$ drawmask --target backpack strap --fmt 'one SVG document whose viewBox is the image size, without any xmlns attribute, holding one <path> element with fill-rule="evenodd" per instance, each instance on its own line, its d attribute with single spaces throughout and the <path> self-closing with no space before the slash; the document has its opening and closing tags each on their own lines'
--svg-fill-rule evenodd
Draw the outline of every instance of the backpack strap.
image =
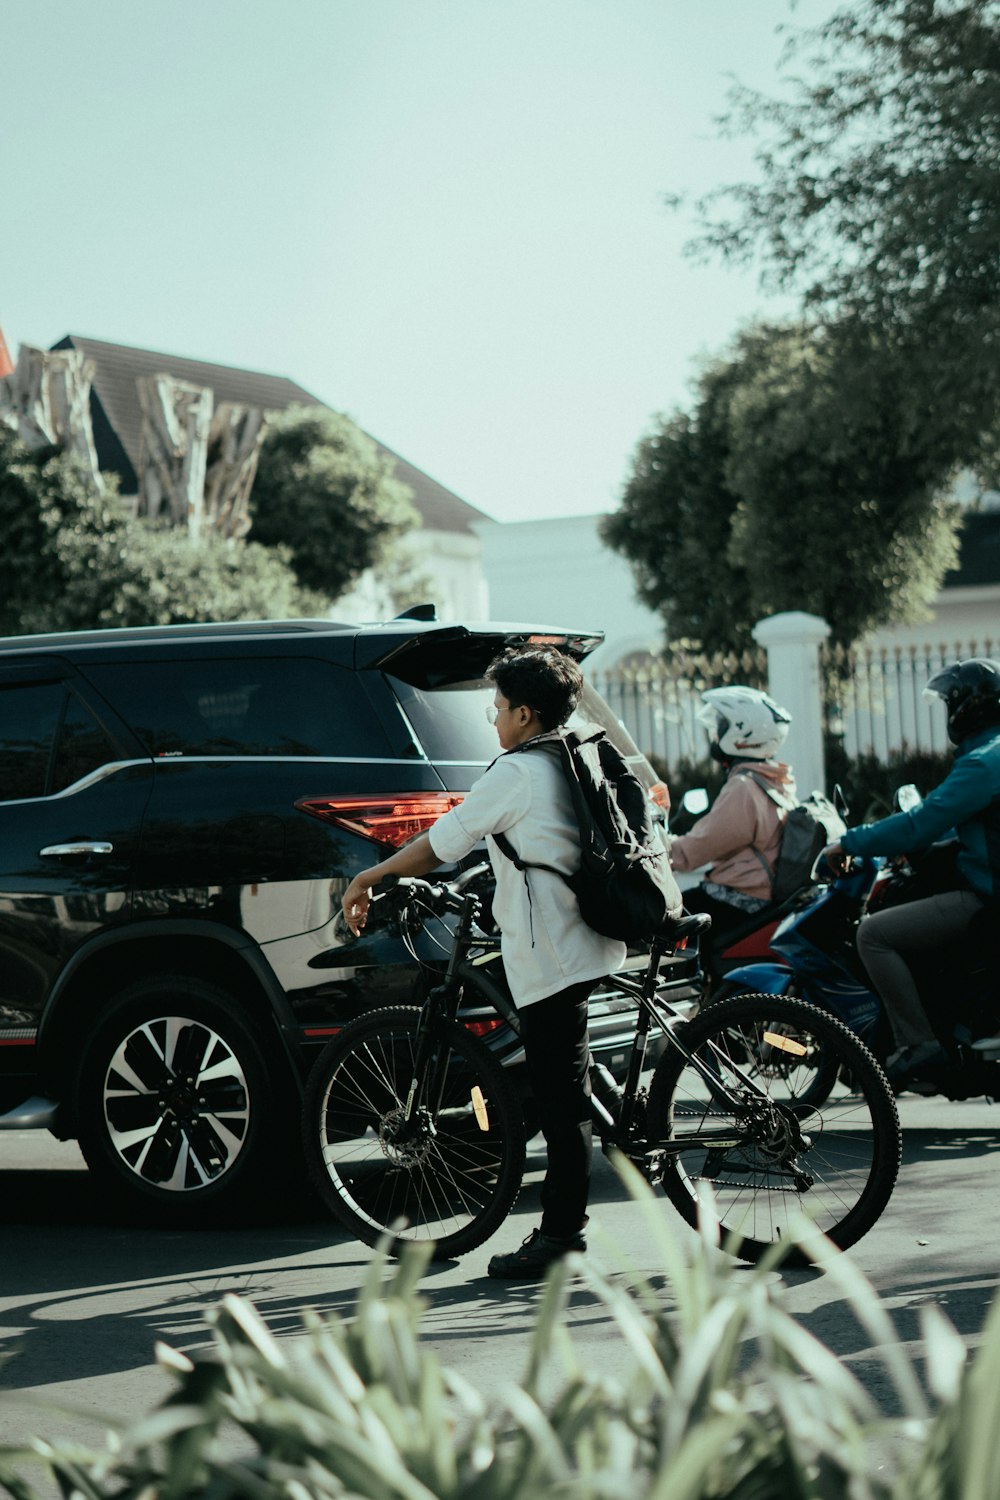
<svg viewBox="0 0 1000 1500">
<path fill-rule="evenodd" d="M 535 737 L 513 748 L 505 754 L 523 753 L 533 750 L 546 753 L 557 761 L 565 774 L 566 768 L 564 757 L 568 750 L 563 736 L 549 738 Z M 530 869 L 539 869 L 558 875 L 562 880 L 567 879 L 564 873 L 547 864 L 525 862 L 516 852 L 506 835 L 501 832 L 490 835 L 499 850 L 522 873 Z"/>
<path fill-rule="evenodd" d="M 771 801 L 784 810 L 790 811 L 799 803 L 793 802 L 767 779 L 750 770 L 746 770 L 743 774 L 761 788 Z"/>
<path fill-rule="evenodd" d="M 765 778 L 748 769 L 743 775 L 754 782 L 778 807 L 789 813 L 795 804 L 791 804 L 787 798 Z M 772 887 L 772 892 L 777 869 L 777 861 L 773 867 L 755 844 L 749 844 L 750 850 L 758 860 L 765 872 Z"/>
<path fill-rule="evenodd" d="M 496 845 L 508 860 L 512 862 L 519 871 L 523 872 L 530 869 L 543 870 L 558 875 L 565 880 L 565 875 L 550 865 L 526 862 L 521 859 L 504 833 L 494 833 L 490 835 Z"/>
<path fill-rule="evenodd" d="M 751 853 L 756 857 L 773 887 L 777 865 L 772 866 L 766 858 L 761 850 L 755 845 L 752 844 L 748 846 Z"/>
</svg>

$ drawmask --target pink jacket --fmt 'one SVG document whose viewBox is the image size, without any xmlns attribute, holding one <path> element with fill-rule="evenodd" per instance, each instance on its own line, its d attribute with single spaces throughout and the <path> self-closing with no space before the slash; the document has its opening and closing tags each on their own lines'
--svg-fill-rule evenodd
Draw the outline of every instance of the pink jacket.
<svg viewBox="0 0 1000 1500">
<path fill-rule="evenodd" d="M 674 870 L 691 871 L 711 862 L 710 880 L 764 900 L 771 896 L 771 879 L 755 850 L 759 851 L 772 873 L 776 863 L 783 825 L 789 808 L 796 804 L 795 783 L 789 766 L 776 761 L 754 762 L 736 761 L 730 769 L 727 779 L 712 808 L 697 822 L 691 832 L 673 839 L 669 849 Z M 787 802 L 787 808 L 779 806 L 751 777 L 750 773 L 771 783 Z"/>
</svg>

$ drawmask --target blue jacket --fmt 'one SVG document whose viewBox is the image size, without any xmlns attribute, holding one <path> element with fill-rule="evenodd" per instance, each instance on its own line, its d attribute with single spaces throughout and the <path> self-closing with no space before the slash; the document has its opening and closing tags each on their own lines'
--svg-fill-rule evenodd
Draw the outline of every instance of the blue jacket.
<svg viewBox="0 0 1000 1500">
<path fill-rule="evenodd" d="M 839 841 L 849 854 L 894 856 L 920 850 L 955 830 L 960 841 L 959 870 L 974 891 L 987 898 L 1000 891 L 1000 729 L 993 727 L 962 741 L 955 753 L 955 765 L 947 777 L 918 807 L 848 831 Z"/>
</svg>

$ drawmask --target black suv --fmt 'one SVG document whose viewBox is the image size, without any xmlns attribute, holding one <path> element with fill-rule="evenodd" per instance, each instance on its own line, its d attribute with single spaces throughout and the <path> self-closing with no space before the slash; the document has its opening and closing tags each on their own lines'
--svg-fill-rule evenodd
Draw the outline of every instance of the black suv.
<svg viewBox="0 0 1000 1500">
<path fill-rule="evenodd" d="M 343 1021 L 365 1008 L 412 997 L 419 974 L 393 922 L 375 922 L 359 941 L 343 930 L 340 895 L 354 872 L 427 827 L 466 792 L 498 749 L 484 710 L 493 694 L 482 678 L 486 664 L 507 644 L 545 638 L 581 661 L 600 636 L 490 624 L 444 625 L 428 619 L 403 618 L 369 627 L 309 621 L 118 630 L 0 640 L 0 1129 L 48 1128 L 61 1138 L 77 1138 L 94 1176 L 177 1218 L 233 1203 L 267 1183 L 297 1121 L 299 1092 L 312 1055 Z M 518 1049 L 502 987 L 484 975 L 483 995 L 469 997 L 468 1023 L 517 1066 Z M 593 1003 L 594 1054 L 617 1069 L 629 1035 L 615 1002 L 603 995 Z M 650 786 L 655 775 L 599 697 L 588 686 L 580 717 L 603 721 Z M 426 961 L 440 964 L 442 948 L 427 937 Z"/>
</svg>

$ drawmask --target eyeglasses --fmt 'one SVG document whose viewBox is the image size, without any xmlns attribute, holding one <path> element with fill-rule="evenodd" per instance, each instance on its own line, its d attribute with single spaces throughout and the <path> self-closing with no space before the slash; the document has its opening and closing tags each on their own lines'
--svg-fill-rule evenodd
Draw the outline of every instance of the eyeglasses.
<svg viewBox="0 0 1000 1500">
<path fill-rule="evenodd" d="M 487 720 L 491 725 L 495 726 L 500 713 L 506 711 L 522 706 L 518 704 L 510 704 L 500 707 L 494 704 L 486 705 L 485 712 Z"/>
</svg>

